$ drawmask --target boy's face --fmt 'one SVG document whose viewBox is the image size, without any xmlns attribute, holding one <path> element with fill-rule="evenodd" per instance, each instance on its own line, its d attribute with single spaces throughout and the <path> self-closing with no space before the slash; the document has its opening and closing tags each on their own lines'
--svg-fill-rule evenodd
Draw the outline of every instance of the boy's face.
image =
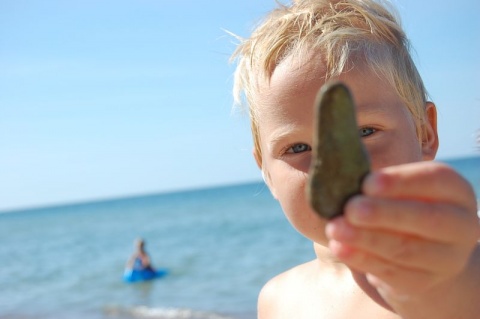
<svg viewBox="0 0 480 319">
<path fill-rule="evenodd" d="M 256 160 L 263 168 L 267 183 L 274 197 L 278 199 L 287 217 L 294 227 L 304 235 L 316 242 L 325 243 L 324 229 L 325 221 L 316 215 L 310 207 L 306 198 L 305 190 L 311 158 L 310 148 L 314 132 L 314 102 L 319 88 L 325 83 L 322 77 L 325 72 L 324 66 L 314 59 L 300 67 L 296 66 L 287 59 L 276 68 L 270 82 L 261 88 L 258 103 L 259 112 L 258 117 L 260 144 L 263 158 Z M 438 143 L 436 134 L 435 109 L 432 103 L 428 105 L 428 120 L 432 122 L 428 131 L 428 141 L 424 143 L 418 140 L 413 118 L 399 97 L 386 81 L 372 73 L 358 68 L 342 74 L 338 79 L 350 87 L 357 109 L 357 121 L 362 139 L 370 155 L 373 170 L 388 166 L 417 161 L 434 159 Z"/>
</svg>

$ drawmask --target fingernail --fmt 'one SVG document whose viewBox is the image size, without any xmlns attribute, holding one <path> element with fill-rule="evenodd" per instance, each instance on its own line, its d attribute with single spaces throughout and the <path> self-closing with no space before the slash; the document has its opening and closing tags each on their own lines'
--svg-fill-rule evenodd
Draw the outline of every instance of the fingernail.
<svg viewBox="0 0 480 319">
<path fill-rule="evenodd" d="M 349 225 L 348 224 L 344 218 L 338 218 L 328 223 L 325 230 L 327 237 L 331 239 L 342 240 L 348 240 L 354 238 L 355 234 L 355 232 L 353 228 Z"/>
<path fill-rule="evenodd" d="M 365 222 L 370 220 L 372 215 L 372 210 L 371 205 L 369 201 L 363 197 L 357 196 L 351 200 L 348 206 L 349 207 L 347 211 L 347 217 L 350 222 L 354 224 L 361 224 Z"/>
<path fill-rule="evenodd" d="M 375 172 L 371 172 L 373 173 L 368 174 L 365 179 L 363 183 L 363 189 L 364 193 L 371 195 L 377 194 L 381 192 L 384 186 L 382 181 L 381 174 Z"/>
</svg>

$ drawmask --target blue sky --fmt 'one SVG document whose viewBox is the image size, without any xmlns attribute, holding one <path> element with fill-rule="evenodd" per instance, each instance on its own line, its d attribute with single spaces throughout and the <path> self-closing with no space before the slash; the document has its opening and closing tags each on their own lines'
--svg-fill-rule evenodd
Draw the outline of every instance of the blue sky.
<svg viewBox="0 0 480 319">
<path fill-rule="evenodd" d="M 224 30 L 247 36 L 255 23 L 276 4 L 273 0 L 219 1 L 176 0 L 100 1 L 86 0 L 54 1 L 0 0 L 0 211 L 219 185 L 258 180 L 260 175 L 251 156 L 251 141 L 248 122 L 245 116 L 232 111 L 231 89 L 234 66 L 229 63 L 229 57 L 235 48 L 234 41 Z M 441 147 L 437 158 L 445 159 L 479 154 L 475 144 L 475 133 L 480 127 L 480 63 L 480 23 L 477 15 L 480 10 L 480 2 L 473 0 L 460 0 L 453 2 L 397 0 L 395 4 L 415 50 L 414 57 L 432 98 L 438 107 Z"/>
</svg>

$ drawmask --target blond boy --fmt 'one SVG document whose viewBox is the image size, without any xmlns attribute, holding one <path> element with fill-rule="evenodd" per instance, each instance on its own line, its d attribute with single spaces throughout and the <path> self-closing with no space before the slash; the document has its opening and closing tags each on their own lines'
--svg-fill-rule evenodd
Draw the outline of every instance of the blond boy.
<svg viewBox="0 0 480 319">
<path fill-rule="evenodd" d="M 394 16 L 383 5 L 371 0 L 328 1 L 324 0 L 299 0 L 288 6 L 281 6 L 270 13 L 249 39 L 243 39 L 234 55 L 238 63 L 235 81 L 235 93 L 238 102 L 244 97 L 248 105 L 254 141 L 254 156 L 274 197 L 279 201 L 288 220 L 302 234 L 313 242 L 316 259 L 291 269 L 269 281 L 261 291 L 258 303 L 258 318 L 423 318 L 427 319 L 480 318 L 480 249 L 478 243 L 480 232 L 475 196 L 470 185 L 448 166 L 433 161 L 438 147 L 435 105 L 426 99 L 426 90 L 409 53 L 408 41 Z M 344 209 L 344 215 L 329 222 L 317 216 L 307 203 L 305 188 L 310 161 L 313 132 L 313 104 L 319 88 L 328 80 L 340 80 L 348 85 L 356 101 L 359 132 L 371 158 L 373 172 L 363 182 L 363 194 L 350 199 Z"/>
</svg>

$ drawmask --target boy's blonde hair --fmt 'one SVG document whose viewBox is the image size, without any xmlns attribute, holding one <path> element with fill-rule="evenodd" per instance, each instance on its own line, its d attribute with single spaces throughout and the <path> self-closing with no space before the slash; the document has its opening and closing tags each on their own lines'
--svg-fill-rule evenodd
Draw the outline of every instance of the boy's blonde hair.
<svg viewBox="0 0 480 319">
<path fill-rule="evenodd" d="M 255 149 L 260 160 L 261 152 L 258 130 L 258 109 L 256 98 L 261 83 L 268 82 L 277 66 L 289 56 L 301 61 L 310 55 L 307 53 L 318 52 L 326 68 L 325 80 L 337 76 L 358 64 L 366 67 L 380 76 L 384 77 L 397 92 L 413 116 L 416 126 L 418 138 L 422 141 L 425 118 L 425 107 L 427 94 L 421 78 L 409 53 L 409 43 L 397 19 L 387 8 L 387 4 L 371 0 L 296 0 L 290 6 L 283 5 L 271 12 L 252 34 L 249 39 L 242 39 L 232 57 L 238 64 L 235 74 L 234 95 L 237 104 L 241 104 L 242 96 L 247 100 Z"/>
</svg>

